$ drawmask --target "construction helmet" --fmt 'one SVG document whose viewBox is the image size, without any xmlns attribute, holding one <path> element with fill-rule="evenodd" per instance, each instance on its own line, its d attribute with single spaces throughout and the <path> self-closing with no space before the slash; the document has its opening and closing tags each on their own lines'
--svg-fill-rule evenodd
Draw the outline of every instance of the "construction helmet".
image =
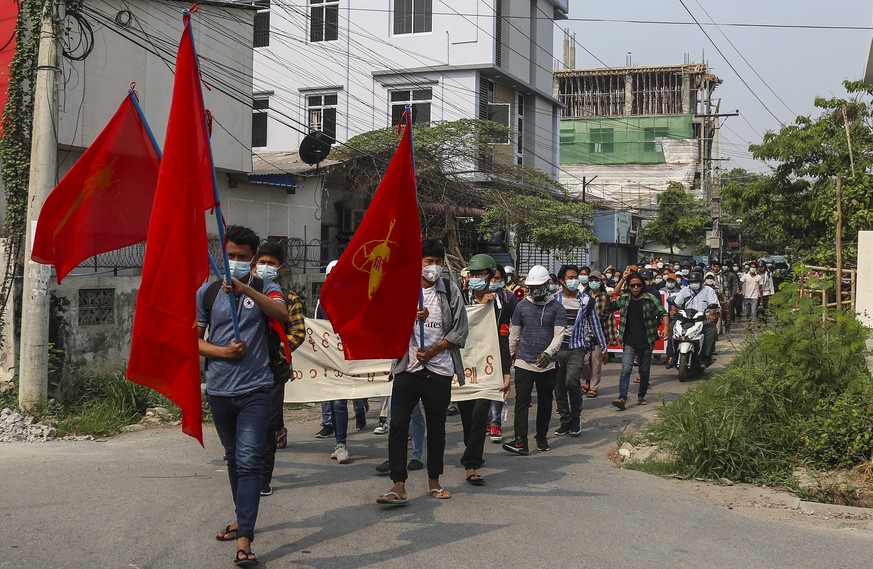
<svg viewBox="0 0 873 569">
<path fill-rule="evenodd" d="M 540 265 L 534 265 L 529 271 L 525 283 L 526 286 L 535 286 L 544 284 L 548 282 L 550 278 L 548 270 L 544 267 Z"/>
<path fill-rule="evenodd" d="M 510 265 L 506 265 L 504 268 L 504 272 L 507 274 L 513 274 L 514 276 L 515 272 L 516 272 L 514 267 Z"/>
<path fill-rule="evenodd" d="M 478 254 L 471 257 L 466 268 L 469 271 L 489 270 L 493 272 L 496 271 L 497 266 L 495 260 L 490 256 L 486 254 Z"/>
</svg>

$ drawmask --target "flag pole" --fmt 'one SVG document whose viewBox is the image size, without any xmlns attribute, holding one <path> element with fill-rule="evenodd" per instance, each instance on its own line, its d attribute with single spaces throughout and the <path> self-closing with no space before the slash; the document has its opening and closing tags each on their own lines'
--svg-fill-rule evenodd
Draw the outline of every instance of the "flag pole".
<svg viewBox="0 0 873 569">
<path fill-rule="evenodd" d="M 207 132 L 209 160 L 211 169 L 214 200 L 214 211 L 218 232 L 219 240 L 221 244 L 226 284 L 232 288 L 232 279 L 225 239 L 225 232 L 224 219 L 221 207 L 214 164 L 214 159 L 211 144 L 211 132 Z M 237 343 L 241 342 L 235 295 L 231 293 L 228 297 L 230 302 L 230 310 L 235 340 Z M 200 71 L 199 58 L 194 38 L 192 26 L 190 24 L 186 27 L 190 37 L 195 57 L 195 64 L 200 77 Z M 196 6 L 192 9 L 183 9 L 183 21 L 190 20 L 191 13 L 197 10 Z M 204 97 L 200 88 L 201 98 Z M 207 131 L 210 130 L 207 121 Z M 205 98 L 203 105 L 205 109 Z M 216 268 L 213 262 L 213 267 Z"/>
<path fill-rule="evenodd" d="M 149 138 L 160 161 L 162 157 L 162 151 L 154 134 L 145 116 L 144 112 L 139 103 L 137 94 L 135 90 L 136 83 L 132 83 L 129 92 L 129 97 L 142 123 L 143 127 Z M 222 280 L 223 276 L 210 252 L 208 250 L 209 262 L 218 279 Z"/>
<path fill-rule="evenodd" d="M 416 198 L 417 196 L 417 176 L 415 168 L 415 153 L 413 140 L 412 121 L 412 106 L 409 102 L 405 107 L 406 128 L 409 129 L 410 141 L 410 146 L 412 154 L 412 166 L 416 189 Z M 420 337 L 419 342 L 420 351 L 424 352 L 424 320 L 418 320 Z M 420 278 L 419 280 L 420 291 L 419 298 L 419 311 L 424 311 L 423 288 Z"/>
</svg>

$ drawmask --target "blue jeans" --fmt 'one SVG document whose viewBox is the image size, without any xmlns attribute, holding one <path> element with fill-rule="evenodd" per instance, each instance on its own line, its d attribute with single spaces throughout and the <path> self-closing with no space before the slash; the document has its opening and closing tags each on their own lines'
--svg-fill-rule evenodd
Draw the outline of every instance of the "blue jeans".
<svg viewBox="0 0 873 569">
<path fill-rule="evenodd" d="M 411 458 L 417 460 L 421 461 L 423 451 L 426 428 L 425 420 L 422 409 L 421 402 L 413 409 L 410 421 L 409 428 L 412 440 L 412 445 Z M 389 399 L 388 416 L 386 421 L 389 426 L 391 421 L 390 402 L 390 396 Z"/>
<path fill-rule="evenodd" d="M 253 540 L 259 505 L 262 455 L 270 416 L 270 408 L 272 393 L 271 387 L 265 387 L 242 395 L 226 397 L 209 395 L 208 399 L 217 433 L 225 452 L 229 480 L 239 528 L 237 535 Z"/>
<path fill-rule="evenodd" d="M 641 347 L 637 347 L 625 344 L 623 350 L 621 363 L 622 365 L 619 386 L 619 396 L 623 399 L 627 401 L 631 374 L 633 370 L 634 359 L 638 356 L 638 368 L 640 379 L 638 397 L 645 397 L 648 390 L 653 347 L 650 343 Z"/>
<path fill-rule="evenodd" d="M 364 398 L 357 399 L 352 399 L 353 407 L 355 415 L 366 414 L 368 407 L 367 400 Z"/>
<path fill-rule="evenodd" d="M 488 423 L 495 426 L 502 427 L 502 413 L 505 402 L 503 401 L 492 401 L 488 417 Z"/>
<path fill-rule="evenodd" d="M 332 401 L 321 401 L 322 422 L 322 426 L 333 426 L 332 409 Z"/>
<path fill-rule="evenodd" d="M 331 409 L 331 419 L 337 444 L 346 444 L 347 440 L 348 424 L 348 400 L 336 400 L 334 401 L 325 402 Z"/>
</svg>

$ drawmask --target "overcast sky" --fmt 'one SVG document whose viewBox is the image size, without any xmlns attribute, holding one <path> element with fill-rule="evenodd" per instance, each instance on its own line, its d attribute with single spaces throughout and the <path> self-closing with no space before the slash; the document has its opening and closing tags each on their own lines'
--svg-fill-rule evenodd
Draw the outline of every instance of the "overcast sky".
<svg viewBox="0 0 873 569">
<path fill-rule="evenodd" d="M 705 26 L 705 30 L 725 56 L 720 55 L 678 0 L 626 0 L 611 3 L 570 0 L 570 20 L 557 23 L 576 33 L 576 42 L 591 51 L 592 56 L 577 46 L 576 68 L 623 67 L 627 51 L 632 52 L 633 65 L 682 64 L 686 48 L 693 62 L 700 62 L 703 53 L 713 72 L 725 81 L 713 94 L 722 99 L 721 112 L 740 111 L 742 117 L 729 117 L 721 133 L 721 157 L 729 157 L 726 168 L 741 167 L 757 171 L 766 171 L 766 165 L 751 159 L 746 149 L 750 142 L 759 142 L 764 131 L 781 129 L 779 121 L 789 124 L 799 115 L 818 115 L 813 103 L 816 96 L 844 96 L 842 80 L 862 78 L 871 41 L 872 30 L 792 29 L 759 27 Z M 871 27 L 871 0 L 683 0 L 700 23 L 737 23 Z M 689 22 L 693 25 L 671 25 L 574 21 L 573 18 Z M 556 33 L 555 56 L 562 58 L 562 37 Z M 733 66 L 764 104 L 760 103 L 727 63 Z M 756 76 L 755 71 L 766 81 L 767 86 Z"/>
</svg>

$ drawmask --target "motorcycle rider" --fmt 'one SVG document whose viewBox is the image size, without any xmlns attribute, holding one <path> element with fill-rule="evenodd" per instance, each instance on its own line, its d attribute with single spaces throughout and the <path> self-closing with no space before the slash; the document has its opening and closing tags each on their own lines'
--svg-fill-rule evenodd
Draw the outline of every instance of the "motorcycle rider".
<svg viewBox="0 0 873 569">
<path fill-rule="evenodd" d="M 714 362 L 713 356 L 717 335 L 716 321 L 719 319 L 720 303 L 717 295 L 713 288 L 703 283 L 703 276 L 698 270 L 689 274 L 689 286 L 680 291 L 673 300 L 673 304 L 680 310 L 691 308 L 706 314 L 706 320 L 703 327 L 704 340 L 701 349 L 701 362 L 706 368 Z"/>
</svg>

